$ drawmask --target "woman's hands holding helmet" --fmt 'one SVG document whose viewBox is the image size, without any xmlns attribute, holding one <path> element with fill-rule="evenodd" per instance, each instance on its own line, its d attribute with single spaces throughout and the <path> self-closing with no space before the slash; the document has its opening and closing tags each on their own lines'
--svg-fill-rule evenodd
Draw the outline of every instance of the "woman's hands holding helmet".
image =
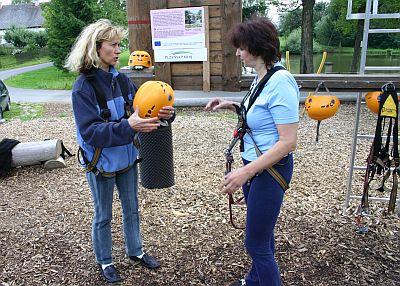
<svg viewBox="0 0 400 286">
<path fill-rule="evenodd" d="M 228 109 L 234 111 L 235 111 L 235 107 L 234 106 L 235 102 L 219 98 L 212 98 L 207 104 L 204 109 L 206 111 L 216 111 L 222 109 Z"/>
<path fill-rule="evenodd" d="M 141 118 L 139 115 L 139 108 L 140 107 L 136 106 L 135 111 L 128 119 L 128 122 L 132 129 L 137 132 L 150 132 L 155 130 L 160 126 L 159 119 L 158 117 L 148 118 Z"/>
<path fill-rule="evenodd" d="M 158 117 L 160 119 L 168 120 L 172 118 L 175 112 L 174 107 L 170 106 L 164 106 L 159 110 Z"/>
</svg>

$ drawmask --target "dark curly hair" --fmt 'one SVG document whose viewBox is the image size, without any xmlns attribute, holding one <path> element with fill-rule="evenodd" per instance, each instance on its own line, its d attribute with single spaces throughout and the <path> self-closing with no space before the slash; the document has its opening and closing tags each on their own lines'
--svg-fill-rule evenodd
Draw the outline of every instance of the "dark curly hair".
<svg viewBox="0 0 400 286">
<path fill-rule="evenodd" d="M 281 58 L 279 37 L 278 32 L 274 24 L 268 18 L 255 18 L 245 22 L 236 24 L 235 26 L 231 28 L 227 35 L 227 39 L 234 47 L 244 49 L 254 56 L 260 56 L 264 61 L 267 66 L 278 62 Z"/>
</svg>

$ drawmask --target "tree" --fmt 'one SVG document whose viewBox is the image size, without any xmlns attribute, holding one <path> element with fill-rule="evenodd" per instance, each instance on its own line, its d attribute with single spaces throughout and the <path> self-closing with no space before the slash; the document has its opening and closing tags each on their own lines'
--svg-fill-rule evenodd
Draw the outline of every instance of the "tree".
<svg viewBox="0 0 400 286">
<path fill-rule="evenodd" d="M 280 17 L 280 22 L 279 26 L 280 34 L 283 36 L 287 37 L 293 31 L 301 27 L 301 22 L 302 16 L 301 18 L 302 13 L 302 10 L 299 5 L 295 10 L 290 11 L 283 13 Z"/>
<path fill-rule="evenodd" d="M 288 11 L 284 13 L 280 16 L 280 20 L 279 29 L 282 36 L 287 36 L 294 30 L 302 26 L 302 13 L 303 11 L 300 5 L 295 8 L 295 9 Z M 314 5 L 313 12 L 313 28 L 317 22 L 321 20 L 327 13 L 327 5 L 323 2 L 319 2 Z"/>
<path fill-rule="evenodd" d="M 95 5 L 94 10 L 95 18 L 98 19 L 102 18 L 109 19 L 112 23 L 117 24 L 121 26 L 127 26 L 127 17 L 126 4 L 126 0 L 97 0 L 97 5 Z"/>
<path fill-rule="evenodd" d="M 301 48 L 300 69 L 300 73 L 313 73 L 313 11 L 315 0 L 302 0 L 303 11 L 302 16 L 302 31 Z"/>
<path fill-rule="evenodd" d="M 63 69 L 64 62 L 71 49 L 72 46 L 76 38 L 84 27 L 95 20 L 93 10 L 93 0 L 88 0 L 84 1 L 78 0 L 52 0 L 52 1 L 43 6 L 44 11 L 45 25 L 49 38 L 48 42 L 50 57 L 56 67 L 60 69 Z"/>
<path fill-rule="evenodd" d="M 315 3 L 315 0 L 300 0 L 293 1 L 288 1 L 270 0 L 270 3 L 286 10 L 287 11 L 291 10 L 298 9 L 301 4 L 302 8 L 302 22 L 301 26 L 302 30 L 301 39 L 301 48 L 300 71 L 302 73 L 313 73 L 313 11 Z"/>
</svg>

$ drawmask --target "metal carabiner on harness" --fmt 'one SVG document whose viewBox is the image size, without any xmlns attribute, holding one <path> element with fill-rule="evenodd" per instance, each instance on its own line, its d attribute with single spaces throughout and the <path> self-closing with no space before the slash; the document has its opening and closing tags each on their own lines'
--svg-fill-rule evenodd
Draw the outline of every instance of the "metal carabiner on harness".
<svg viewBox="0 0 400 286">
<path fill-rule="evenodd" d="M 246 227 L 241 226 L 235 222 L 234 215 L 233 216 L 234 211 L 233 210 L 234 206 L 242 207 L 243 206 L 243 202 L 244 196 L 240 197 L 239 199 L 235 199 L 233 195 L 234 194 L 228 194 L 228 202 L 229 214 L 230 222 L 233 227 L 237 229 L 243 229 Z M 226 175 L 232 171 L 232 165 L 234 161 L 232 150 L 236 144 L 240 139 L 239 136 L 235 136 L 231 141 L 230 145 L 229 145 L 228 149 L 225 150 L 226 166 L 225 175 Z"/>
</svg>

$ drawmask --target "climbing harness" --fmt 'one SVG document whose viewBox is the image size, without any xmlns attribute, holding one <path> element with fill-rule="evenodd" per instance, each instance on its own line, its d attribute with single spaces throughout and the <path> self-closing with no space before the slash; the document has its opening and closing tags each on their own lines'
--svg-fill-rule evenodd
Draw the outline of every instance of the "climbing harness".
<svg viewBox="0 0 400 286">
<path fill-rule="evenodd" d="M 367 159 L 367 166 L 364 178 L 363 193 L 360 206 L 357 211 L 356 222 L 359 227 L 359 232 L 366 232 L 367 228 L 362 225 L 362 217 L 369 215 L 369 206 L 368 197 L 372 182 L 378 179 L 373 177 L 379 175 L 381 181 L 376 189 L 381 192 L 390 191 L 390 197 L 387 212 L 389 214 L 394 213 L 397 195 L 398 181 L 398 175 L 400 175 L 400 164 L 398 146 L 398 98 L 395 86 L 391 83 L 383 85 L 380 97 L 378 116 L 374 139 Z M 391 188 L 387 188 L 386 184 L 392 175 Z M 386 129 L 386 141 L 383 142 L 383 134 Z M 392 145 L 390 142 L 392 137 Z"/>
<path fill-rule="evenodd" d="M 234 161 L 232 151 L 236 144 L 240 141 L 240 150 L 244 152 L 244 145 L 243 138 L 247 133 L 252 140 L 256 151 L 257 157 L 261 156 L 262 154 L 255 141 L 251 131 L 246 121 L 246 116 L 251 107 L 254 103 L 268 81 L 275 72 L 285 68 L 281 66 L 270 68 L 265 76 L 261 79 L 257 85 L 253 84 L 249 91 L 245 96 L 239 106 L 234 104 L 235 110 L 238 116 L 238 121 L 233 134 L 233 137 L 228 147 L 224 153 L 226 161 L 225 165 L 226 165 L 225 175 L 232 171 L 232 165 Z M 242 195 L 238 200 L 234 198 L 233 194 L 228 194 L 228 204 L 230 221 L 233 227 L 237 229 L 244 229 L 245 227 L 240 225 L 235 221 L 233 213 L 233 206 L 244 206 L 243 197 Z M 288 184 L 279 172 L 272 166 L 272 167 L 265 169 L 280 185 L 285 191 L 289 188 Z M 246 184 L 250 184 L 252 179 L 250 179 Z M 247 108 L 245 104 L 248 100 Z M 256 176 L 263 172 L 261 171 Z"/>
<path fill-rule="evenodd" d="M 94 90 L 95 91 L 96 99 L 100 109 L 100 115 L 105 122 L 110 122 L 111 116 L 111 111 L 108 107 L 105 93 L 100 87 L 98 83 L 95 75 L 96 73 L 96 69 L 92 68 L 87 75 L 86 73 L 86 78 Z M 89 162 L 88 158 L 84 155 L 84 150 L 79 146 L 78 153 L 78 161 L 81 162 L 81 157 L 85 164 L 87 172 L 92 172 L 96 174 L 100 173 L 106 177 L 112 177 L 117 173 L 111 172 L 110 173 L 106 172 L 100 171 L 96 166 L 100 157 L 102 152 L 102 148 L 98 147 L 95 148 L 93 156 Z M 129 118 L 133 113 L 133 101 L 129 99 L 128 93 L 129 94 L 128 79 L 124 74 L 119 73 L 116 79 L 119 85 L 125 103 L 124 105 L 125 113 L 123 118 Z M 129 167 L 117 172 L 122 173 L 127 171 L 131 166 Z M 115 89 L 114 82 L 112 83 L 112 88 Z M 121 120 L 115 120 L 114 122 L 118 122 Z M 136 164 L 139 159 L 135 161 L 135 165 Z"/>
</svg>

